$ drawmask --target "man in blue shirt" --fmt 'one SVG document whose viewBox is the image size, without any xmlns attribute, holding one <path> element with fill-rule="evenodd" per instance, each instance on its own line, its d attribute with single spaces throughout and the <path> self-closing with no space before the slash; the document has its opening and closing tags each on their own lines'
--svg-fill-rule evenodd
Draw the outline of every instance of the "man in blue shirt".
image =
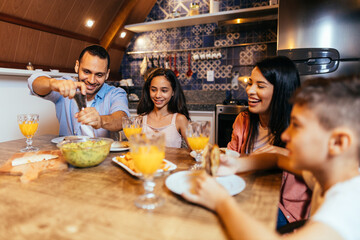
<svg viewBox="0 0 360 240">
<path fill-rule="evenodd" d="M 98 45 L 93 45 L 84 49 L 81 53 L 75 65 L 75 71 L 78 75 L 77 80 L 73 79 L 69 76 L 64 76 L 60 79 L 55 79 L 43 73 L 34 73 L 28 80 L 28 84 L 31 94 L 39 96 L 55 103 L 56 113 L 60 125 L 59 130 L 59 136 L 78 135 L 94 135 L 97 137 L 110 137 L 110 132 L 119 132 L 122 128 L 122 122 L 121 120 L 123 116 L 129 115 L 128 102 L 125 91 L 120 88 L 116 88 L 105 83 L 110 73 L 109 64 L 110 66 L 110 60 L 108 52 L 102 47 Z M 87 103 L 87 107 L 79 112 L 74 96 L 78 88 L 84 96 L 86 93 Z M 89 129 L 83 129 L 84 125 L 90 126 L 95 130 Z"/>
</svg>

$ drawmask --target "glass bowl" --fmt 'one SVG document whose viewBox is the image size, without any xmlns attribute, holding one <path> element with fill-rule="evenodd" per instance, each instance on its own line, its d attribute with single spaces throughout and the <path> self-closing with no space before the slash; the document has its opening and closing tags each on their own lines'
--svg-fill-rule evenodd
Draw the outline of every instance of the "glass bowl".
<svg viewBox="0 0 360 240">
<path fill-rule="evenodd" d="M 65 138 L 65 140 L 57 144 L 57 146 L 61 151 L 65 160 L 70 164 L 76 167 L 84 168 L 87 167 L 92 167 L 97 165 L 104 161 L 108 155 L 110 151 L 111 145 L 113 142 L 113 140 L 109 138 L 93 137 L 95 138 L 89 137 L 72 137 L 70 138 Z"/>
</svg>

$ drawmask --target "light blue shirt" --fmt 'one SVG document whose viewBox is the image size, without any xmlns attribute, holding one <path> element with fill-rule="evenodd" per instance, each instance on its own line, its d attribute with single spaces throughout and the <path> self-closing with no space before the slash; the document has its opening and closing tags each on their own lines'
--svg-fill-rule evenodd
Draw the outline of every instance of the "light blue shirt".
<svg viewBox="0 0 360 240">
<path fill-rule="evenodd" d="M 30 90 L 30 94 L 38 96 L 51 101 L 55 104 L 57 118 L 59 122 L 59 136 L 66 136 L 73 135 L 80 132 L 80 124 L 74 116 L 79 110 L 75 100 L 74 99 L 64 98 L 59 92 L 53 91 L 47 95 L 42 97 L 37 94 L 33 91 L 32 85 L 35 79 L 41 76 L 51 77 L 43 73 L 35 73 L 28 78 L 28 86 Z M 121 88 L 117 88 L 104 83 L 100 90 L 97 93 L 91 106 L 95 108 L 100 115 L 109 115 L 115 112 L 120 111 L 124 111 L 129 117 L 128 101 L 126 92 Z M 99 129 L 94 129 L 96 137 L 110 137 L 110 131 L 101 128 Z M 76 81 L 70 76 L 66 75 L 58 80 L 71 80 Z"/>
</svg>

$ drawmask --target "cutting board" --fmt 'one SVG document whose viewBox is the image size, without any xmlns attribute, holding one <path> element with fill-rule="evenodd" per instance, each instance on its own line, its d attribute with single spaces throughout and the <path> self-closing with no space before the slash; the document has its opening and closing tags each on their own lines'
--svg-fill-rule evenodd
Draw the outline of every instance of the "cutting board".
<svg viewBox="0 0 360 240">
<path fill-rule="evenodd" d="M 20 181 L 23 183 L 27 183 L 39 177 L 39 175 L 49 171 L 53 171 L 66 170 L 68 166 L 65 160 L 62 155 L 60 150 L 54 150 L 50 151 L 43 151 L 24 153 L 15 153 L 5 164 L 0 167 L 0 173 L 7 173 L 13 175 L 20 175 Z M 23 159 L 29 158 L 30 160 L 35 155 L 46 155 L 55 155 L 59 156 L 56 158 L 35 162 L 28 163 L 15 166 L 11 165 L 13 161 L 20 158 Z"/>
</svg>

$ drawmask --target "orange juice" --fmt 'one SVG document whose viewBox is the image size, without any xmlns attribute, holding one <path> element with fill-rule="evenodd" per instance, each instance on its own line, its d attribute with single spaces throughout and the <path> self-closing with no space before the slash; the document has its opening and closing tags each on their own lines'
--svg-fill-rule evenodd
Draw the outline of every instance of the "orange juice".
<svg viewBox="0 0 360 240">
<path fill-rule="evenodd" d="M 187 137 L 188 142 L 192 150 L 200 150 L 204 149 L 206 145 L 207 145 L 209 141 L 209 137 L 201 136 L 197 137 Z"/>
<path fill-rule="evenodd" d="M 123 130 L 127 138 L 129 139 L 131 135 L 132 135 L 136 134 L 141 133 L 142 129 L 143 128 L 135 127 L 132 127 L 128 128 L 123 128 Z"/>
<path fill-rule="evenodd" d="M 30 121 L 31 122 L 24 122 L 19 124 L 19 127 L 22 133 L 25 137 L 30 138 L 34 135 L 37 130 L 38 126 L 38 124 L 39 123 Z"/>
<path fill-rule="evenodd" d="M 158 147 L 154 146 L 139 146 L 136 152 L 131 152 L 131 156 L 133 157 L 135 167 L 137 170 L 145 175 L 150 175 L 154 173 L 159 169 L 162 162 L 165 156 L 165 152 L 160 150 Z"/>
</svg>

